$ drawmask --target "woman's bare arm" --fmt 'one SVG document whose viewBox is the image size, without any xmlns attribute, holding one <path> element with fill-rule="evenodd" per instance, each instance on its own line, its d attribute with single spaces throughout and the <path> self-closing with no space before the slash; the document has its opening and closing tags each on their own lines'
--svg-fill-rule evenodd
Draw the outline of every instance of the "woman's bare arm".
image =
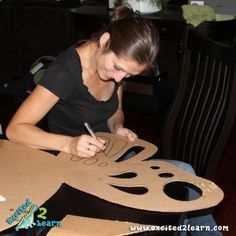
<svg viewBox="0 0 236 236">
<path fill-rule="evenodd" d="M 23 103 L 17 111 L 11 120 L 7 128 L 6 134 L 9 139 L 15 142 L 39 149 L 56 150 L 68 152 L 68 147 L 69 143 L 72 139 L 72 137 L 61 135 L 53 134 L 45 131 L 41 129 L 36 126 L 39 121 L 44 117 L 45 117 L 49 110 L 58 102 L 59 98 L 42 86 L 38 85 L 32 93 Z"/>
</svg>

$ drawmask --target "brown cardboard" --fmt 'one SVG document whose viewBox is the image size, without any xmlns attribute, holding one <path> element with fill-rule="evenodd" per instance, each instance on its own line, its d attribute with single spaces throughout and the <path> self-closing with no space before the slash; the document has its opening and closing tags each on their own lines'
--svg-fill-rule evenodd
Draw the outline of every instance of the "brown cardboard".
<svg viewBox="0 0 236 236">
<path fill-rule="evenodd" d="M 62 183 L 66 183 L 71 186 L 113 203 L 133 208 L 141 209 L 154 212 L 183 212 L 208 208 L 217 205 L 223 198 L 223 193 L 220 188 L 210 181 L 187 173 L 166 162 L 153 160 L 143 161 L 153 155 L 157 150 L 156 146 L 148 142 L 139 139 L 133 142 L 129 142 L 126 138 L 106 133 L 97 133 L 97 135 L 107 140 L 107 147 L 105 152 L 101 152 L 94 157 L 90 158 L 83 158 L 69 154 L 61 153 L 56 157 L 46 152 L 30 148 L 4 140 L 0 141 L 0 213 L 0 231 L 10 226 L 5 220 L 12 215 L 16 209 L 23 204 L 28 197 L 34 204 L 41 205 L 55 193 Z M 184 201 L 176 200 L 166 195 L 163 191 L 166 185 L 176 182 L 186 182 L 197 186 L 203 193 L 201 197 L 192 201 Z M 115 161 L 130 148 L 136 146 L 141 146 L 145 149 L 130 159 L 120 162 Z M 141 187 L 147 190 L 147 193 L 137 194 L 132 194 L 117 189 L 117 187 Z M 116 178 L 125 173 L 131 173 L 128 178 Z M 159 177 L 162 175 L 166 177 Z"/>
<path fill-rule="evenodd" d="M 55 227 L 49 231 L 48 236 L 63 236 L 67 235 L 72 236 L 108 236 L 131 235 L 137 233 L 145 232 L 145 229 L 147 229 L 148 225 L 134 224 L 135 223 L 106 220 L 83 217 L 77 216 L 67 215 L 63 220 L 61 223 L 61 227 Z M 133 230 L 131 231 L 130 227 L 132 227 L 133 225 L 133 229 L 137 227 L 137 225 L 139 230 Z M 139 227 L 144 226 L 143 230 L 141 231 L 142 228 Z"/>
</svg>

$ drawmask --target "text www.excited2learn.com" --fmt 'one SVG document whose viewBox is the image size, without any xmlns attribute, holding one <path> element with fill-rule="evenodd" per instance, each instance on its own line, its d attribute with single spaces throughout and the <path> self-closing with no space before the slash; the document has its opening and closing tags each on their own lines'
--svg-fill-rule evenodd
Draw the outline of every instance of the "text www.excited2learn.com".
<svg viewBox="0 0 236 236">
<path fill-rule="evenodd" d="M 200 226 L 202 225 L 196 226 L 190 225 L 186 224 L 188 225 L 181 225 L 177 226 L 169 225 L 164 225 L 160 226 L 156 225 L 134 225 L 130 226 L 130 231 L 132 232 L 136 232 L 155 231 L 177 231 L 181 232 L 185 231 L 192 232 L 196 231 L 200 232 L 200 231 L 204 232 L 205 231 L 209 232 L 220 231 L 229 231 L 229 226 L 225 225 L 221 226 L 215 226 L 212 228 L 209 226 Z"/>
</svg>

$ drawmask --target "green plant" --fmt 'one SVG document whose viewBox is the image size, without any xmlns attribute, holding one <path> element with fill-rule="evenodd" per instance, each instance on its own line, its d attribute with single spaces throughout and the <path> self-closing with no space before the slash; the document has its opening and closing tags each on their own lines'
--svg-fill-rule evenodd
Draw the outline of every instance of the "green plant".
<svg viewBox="0 0 236 236">
<path fill-rule="evenodd" d="M 147 0 L 149 1 L 154 5 L 155 5 L 159 7 L 161 7 L 162 3 L 162 0 Z M 124 2 L 124 0 L 115 0 L 114 5 L 114 6 L 118 6 L 123 4 Z M 141 0 L 137 0 L 135 1 L 139 1 Z"/>
</svg>

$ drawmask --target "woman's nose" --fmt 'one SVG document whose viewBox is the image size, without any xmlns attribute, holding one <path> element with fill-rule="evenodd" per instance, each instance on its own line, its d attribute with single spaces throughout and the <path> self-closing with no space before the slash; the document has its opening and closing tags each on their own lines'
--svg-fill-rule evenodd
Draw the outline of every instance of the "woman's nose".
<svg viewBox="0 0 236 236">
<path fill-rule="evenodd" d="M 116 71 L 115 74 L 114 78 L 115 76 L 115 81 L 118 82 L 119 82 L 127 76 L 127 73 L 123 71 Z"/>
</svg>

